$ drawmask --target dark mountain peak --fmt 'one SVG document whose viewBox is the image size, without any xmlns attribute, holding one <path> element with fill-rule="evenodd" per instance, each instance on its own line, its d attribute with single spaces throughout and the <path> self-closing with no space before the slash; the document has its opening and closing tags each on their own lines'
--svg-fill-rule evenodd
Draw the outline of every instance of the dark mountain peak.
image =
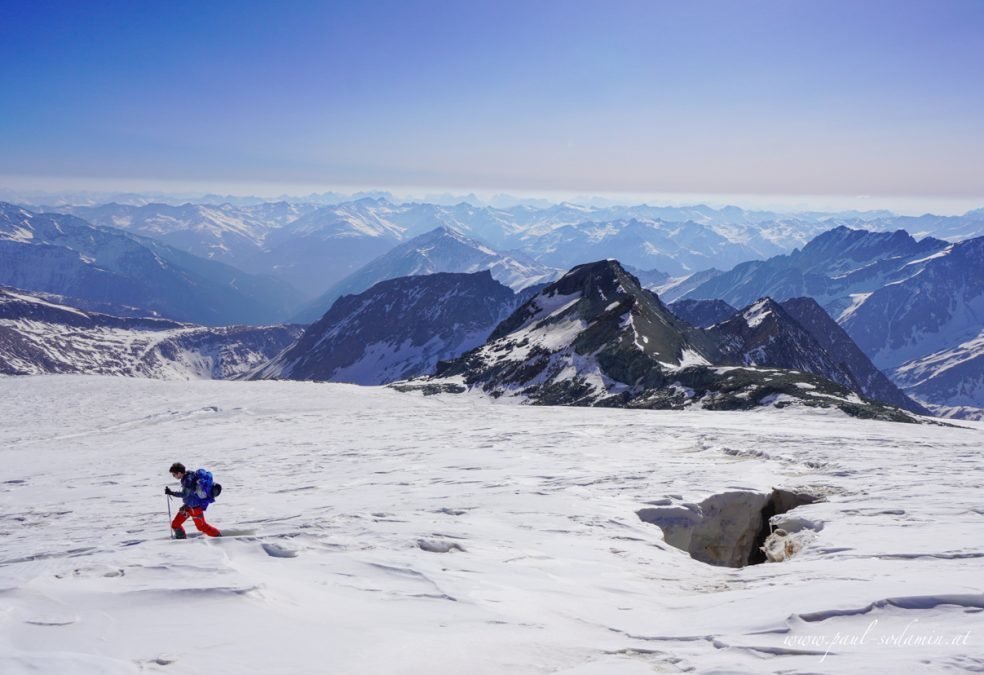
<svg viewBox="0 0 984 675">
<path fill-rule="evenodd" d="M 713 358 L 714 345 L 707 336 L 678 319 L 650 292 L 646 290 L 616 260 L 605 260 L 579 265 L 532 297 L 497 327 L 485 345 L 455 361 L 438 365 L 438 377 L 465 376 L 470 383 L 480 383 L 488 392 L 525 387 L 534 400 L 546 402 L 569 398 L 599 400 L 618 392 L 626 400 L 653 386 L 661 386 L 666 372 L 693 365 L 706 364 Z"/>
<path fill-rule="evenodd" d="M 846 387 L 862 396 L 922 414 L 928 412 L 906 397 L 873 365 L 860 349 L 815 300 L 807 297 L 795 298 L 779 304 L 767 296 L 745 308 L 733 317 L 712 327 L 708 332 L 721 339 L 723 356 L 737 364 L 772 367 L 811 373 Z"/>
<path fill-rule="evenodd" d="M 513 291 L 494 280 L 488 269 L 474 273 L 439 273 L 384 280 L 362 293 L 340 297 L 322 318 L 310 326 L 296 344 L 256 374 L 257 379 L 285 379 L 352 382 L 360 384 L 381 384 L 431 372 L 438 360 L 453 358 L 483 342 L 500 318 L 514 307 Z"/>
<path fill-rule="evenodd" d="M 814 299 L 809 297 L 791 298 L 781 303 L 784 310 L 817 341 L 820 346 L 845 371 L 850 375 L 852 388 L 863 396 L 890 404 L 920 414 L 930 414 L 927 410 L 909 398 L 877 368 L 854 341 Z"/>
<path fill-rule="evenodd" d="M 590 321 L 619 307 L 621 312 L 635 304 L 639 298 L 645 298 L 653 305 L 669 314 L 658 300 L 642 288 L 637 279 L 626 271 L 618 261 L 609 259 L 579 265 L 573 268 L 556 281 L 548 285 L 498 326 L 489 339 L 496 339 L 507 335 L 535 320 L 560 319 L 556 313 L 564 306 L 582 319 Z"/>
<path fill-rule="evenodd" d="M 729 318 L 712 327 L 710 331 L 720 335 L 741 336 L 741 349 L 751 351 L 776 338 L 780 333 L 792 336 L 793 341 L 803 343 L 796 346 L 799 348 L 808 349 L 814 346 L 809 337 L 788 314 L 778 302 L 769 297 L 764 297 L 742 309 Z M 751 363 L 748 358 L 740 361 L 749 365 L 776 365 L 764 363 Z M 737 345 L 733 344 L 728 351 L 733 352 Z"/>
<path fill-rule="evenodd" d="M 7 202 L 0 202 L 0 218 L 4 221 L 9 223 L 13 221 L 21 221 L 32 218 L 35 214 L 20 206 Z"/>
<path fill-rule="evenodd" d="M 424 293 L 437 289 L 442 291 L 452 287 L 466 285 L 482 291 L 494 294 L 507 292 L 511 295 L 512 291 L 495 280 L 488 269 L 472 273 L 441 272 L 382 280 L 363 293 L 351 294 L 342 296 L 336 301 L 345 303 L 364 300 L 369 297 L 375 301 L 385 296 L 394 295 L 413 295 L 415 301 Z M 332 305 L 325 317 L 336 309 Z"/>
<path fill-rule="evenodd" d="M 953 251 L 961 255 L 980 256 L 984 251 L 984 236 L 968 239 L 952 244 Z"/>
<path fill-rule="evenodd" d="M 778 303 L 767 296 L 746 307 L 731 318 L 710 328 L 707 332 L 719 339 L 723 357 L 732 363 L 742 365 L 779 368 L 812 373 L 850 388 L 854 384 L 850 376 L 821 346 L 817 340 Z"/>
<path fill-rule="evenodd" d="M 613 293 L 624 292 L 625 288 L 620 288 L 621 281 L 626 281 L 635 286 L 639 286 L 638 280 L 626 271 L 624 267 L 615 259 L 606 259 L 589 263 L 585 263 L 574 267 L 554 283 L 560 293 L 567 294 L 579 289 L 590 292 L 592 288 L 603 292 L 607 290 Z"/>
</svg>

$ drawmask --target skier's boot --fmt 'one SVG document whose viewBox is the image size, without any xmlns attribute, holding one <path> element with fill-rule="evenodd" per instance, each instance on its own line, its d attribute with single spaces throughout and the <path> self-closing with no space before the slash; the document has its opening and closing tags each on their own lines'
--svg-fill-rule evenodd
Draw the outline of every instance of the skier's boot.
<svg viewBox="0 0 984 675">
<path fill-rule="evenodd" d="M 187 537 L 186 533 L 183 529 L 177 528 L 173 529 L 174 539 L 186 539 Z"/>
</svg>

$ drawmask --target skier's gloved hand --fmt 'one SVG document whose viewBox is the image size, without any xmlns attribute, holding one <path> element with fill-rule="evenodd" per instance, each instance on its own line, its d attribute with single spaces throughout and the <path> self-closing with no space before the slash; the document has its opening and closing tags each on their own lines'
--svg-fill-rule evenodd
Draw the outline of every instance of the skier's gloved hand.
<svg viewBox="0 0 984 675">
<path fill-rule="evenodd" d="M 165 487 L 165 494 L 169 496 L 174 496 L 175 494 L 169 487 Z"/>
</svg>

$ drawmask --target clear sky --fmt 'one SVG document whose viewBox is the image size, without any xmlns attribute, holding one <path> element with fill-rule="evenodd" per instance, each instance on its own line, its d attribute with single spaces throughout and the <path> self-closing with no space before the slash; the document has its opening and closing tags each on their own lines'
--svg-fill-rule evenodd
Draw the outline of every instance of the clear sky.
<svg viewBox="0 0 984 675">
<path fill-rule="evenodd" d="M 568 1 L 328 2 L 285 1 L 60 2 L 5 0 L 0 25 L 0 179 L 52 190 L 80 180 L 109 189 L 116 182 L 191 186 L 376 187 L 495 191 L 668 194 L 865 195 L 903 199 L 927 197 L 984 203 L 984 0 L 800 1 Z"/>
</svg>

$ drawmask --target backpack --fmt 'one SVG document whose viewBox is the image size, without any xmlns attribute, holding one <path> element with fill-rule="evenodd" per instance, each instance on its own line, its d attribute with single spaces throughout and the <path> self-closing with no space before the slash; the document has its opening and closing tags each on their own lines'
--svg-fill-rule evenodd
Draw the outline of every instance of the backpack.
<svg viewBox="0 0 984 675">
<path fill-rule="evenodd" d="M 211 472 L 204 469 L 198 469 L 195 474 L 197 482 L 196 487 L 196 495 L 202 499 L 206 499 L 211 503 L 221 494 L 222 488 L 221 484 L 215 483 Z"/>
</svg>

